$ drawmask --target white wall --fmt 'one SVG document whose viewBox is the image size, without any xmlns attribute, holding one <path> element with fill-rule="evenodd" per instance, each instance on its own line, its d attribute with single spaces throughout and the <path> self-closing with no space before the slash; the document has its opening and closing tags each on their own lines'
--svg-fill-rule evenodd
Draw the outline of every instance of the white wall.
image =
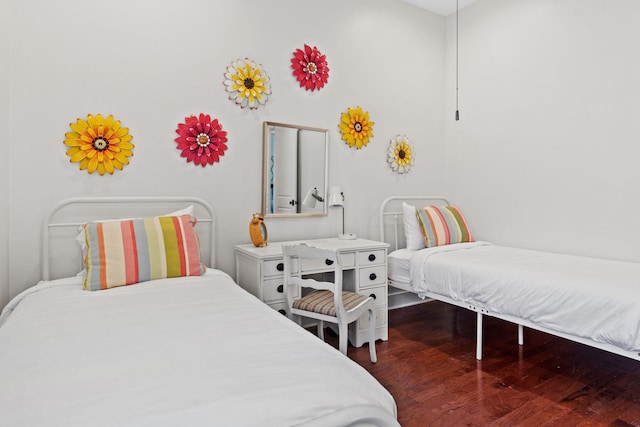
<svg viewBox="0 0 640 427">
<path fill-rule="evenodd" d="M 0 167 L 0 200 L 4 201 L 0 206 L 0 307 L 4 306 L 9 297 L 9 241 L 8 237 L 9 225 L 9 204 L 10 176 L 8 167 Z M 0 129 L 6 130 L 0 133 L 0 147 L 4 147 L 7 154 L 11 139 L 9 131 L 10 111 L 9 94 L 10 90 L 9 77 L 9 60 L 1 60 L 0 65 Z M 10 23 L 9 19 L 10 13 L 9 0 L 0 0 L 0 57 L 9 59 L 10 53 L 9 41 L 10 29 Z"/>
<path fill-rule="evenodd" d="M 267 120 L 330 128 L 330 185 L 341 185 L 347 197 L 346 230 L 377 238 L 377 207 L 388 194 L 445 193 L 463 208 L 478 238 L 510 245 L 638 261 L 640 257 L 640 199 L 634 185 L 640 181 L 638 131 L 640 59 L 635 54 L 640 32 L 636 24 L 640 3 L 633 0 L 482 0 L 460 12 L 460 121 L 455 123 L 455 16 L 444 18 L 392 0 L 327 0 L 318 6 L 289 0 L 265 2 L 254 0 L 112 1 L 107 4 L 95 0 L 0 0 L 0 54 L 10 61 L 0 61 L 1 143 L 8 155 L 0 179 L 0 217 L 0 308 L 14 294 L 38 281 L 40 221 L 49 207 L 63 197 L 84 195 L 186 194 L 202 196 L 214 205 L 219 218 L 218 266 L 233 274 L 233 244 L 248 242 L 247 225 L 252 212 L 260 210 L 261 122 Z M 113 114 L 130 128 L 136 146 L 131 165 L 111 176 L 90 176 L 68 162 L 62 142 L 69 123 L 89 113 Z M 187 116 L 201 111 L 218 117 L 229 134 L 229 149 L 220 164 L 202 170 L 182 161 L 173 141 L 175 126 Z M 265 108 L 244 112 L 226 99 L 221 75 L 232 60 L 247 56 L 264 65 L 271 78 L 274 93 Z M 331 72 L 328 87 L 314 94 L 298 89 L 288 67 L 292 51 L 306 43 L 318 46 L 328 57 Z M 340 211 L 331 211 L 329 218 L 267 219 L 271 240 L 327 236 L 340 232 Z M 341 111 L 362 104 L 376 123 L 374 140 L 362 151 L 347 148 L 336 130 Z M 397 133 L 405 133 L 415 142 L 416 164 L 409 176 L 394 175 L 385 164 L 387 142 Z"/>
<path fill-rule="evenodd" d="M 10 285 L 0 284 L 0 304 L 39 279 L 39 244 L 41 219 L 50 206 L 62 198 L 80 195 L 150 195 L 183 194 L 201 196 L 214 205 L 219 220 L 218 267 L 230 273 L 234 271 L 233 244 L 248 243 L 248 223 L 252 213 L 260 210 L 262 121 L 268 120 L 330 129 L 330 185 L 341 185 L 347 198 L 347 229 L 366 237 L 377 237 L 377 209 L 382 199 L 393 193 L 439 192 L 443 191 L 444 118 L 444 54 L 445 18 L 393 0 L 328 0 L 321 2 L 238 0 L 113 0 L 106 2 L 95 0 L 10 0 L 10 79 L 1 77 L 0 90 L 11 89 L 9 135 L 0 137 L 8 151 L 8 175 L 12 186 L 0 185 L 0 196 L 11 204 L 8 221 L 3 221 L 11 254 Z M 136 147 L 130 165 L 110 176 L 89 175 L 67 160 L 63 140 L 70 123 L 90 113 L 112 114 L 131 130 Z M 188 115 L 202 112 L 218 117 L 229 136 L 229 148 L 220 164 L 203 169 L 186 163 L 175 148 L 175 127 Z M 262 64 L 271 77 L 273 94 L 265 107 L 245 112 L 228 100 L 222 82 L 224 69 L 232 61 L 246 56 Z M 316 45 L 328 57 L 330 76 L 328 85 L 317 94 L 299 89 L 289 69 L 291 53 L 305 43 Z M 323 218 L 267 219 L 270 240 L 328 236 L 340 233 L 340 211 Z M 350 150 L 340 139 L 337 128 L 342 110 L 360 104 L 376 123 L 374 140 L 362 151 Z M 416 166 L 409 176 L 394 175 L 386 163 L 387 143 L 397 133 L 405 133 L 415 142 Z M 1 263 L 8 264 L 8 255 L 0 248 Z M 1 54 L 9 50 L 0 44 Z"/>
<path fill-rule="evenodd" d="M 459 86 L 461 121 L 454 122 L 455 100 L 455 16 L 447 17 L 446 163 L 447 195 L 463 207 L 478 237 L 509 245 L 636 261 L 640 261 L 640 193 L 637 188 L 640 177 L 638 136 L 640 132 L 640 58 L 638 54 L 640 3 L 634 0 L 483 0 L 460 12 Z"/>
</svg>

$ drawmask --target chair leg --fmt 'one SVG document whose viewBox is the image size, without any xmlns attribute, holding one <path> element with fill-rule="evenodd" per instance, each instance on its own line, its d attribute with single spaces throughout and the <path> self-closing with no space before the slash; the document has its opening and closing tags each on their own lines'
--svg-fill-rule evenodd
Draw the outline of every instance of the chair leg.
<svg viewBox="0 0 640 427">
<path fill-rule="evenodd" d="M 317 328 L 318 328 L 317 332 L 317 336 L 323 341 L 325 341 L 324 335 L 324 331 L 325 325 L 323 320 L 318 320 L 318 323 Z"/>
<path fill-rule="evenodd" d="M 346 324 L 340 323 L 338 324 L 339 328 L 339 350 L 345 355 L 347 355 L 348 339 L 348 325 Z"/>
<path fill-rule="evenodd" d="M 370 359 L 372 363 L 376 363 L 377 359 L 375 343 L 376 340 L 375 336 L 376 318 L 376 314 L 374 309 L 369 309 L 369 335 L 370 333 L 369 341 L 369 345 Z"/>
</svg>

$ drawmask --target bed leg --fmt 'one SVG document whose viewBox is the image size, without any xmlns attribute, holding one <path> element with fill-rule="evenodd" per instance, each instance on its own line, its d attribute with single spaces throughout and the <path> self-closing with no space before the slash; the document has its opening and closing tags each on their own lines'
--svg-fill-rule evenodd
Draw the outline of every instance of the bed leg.
<svg viewBox="0 0 640 427">
<path fill-rule="evenodd" d="M 476 360 L 482 360 L 483 352 L 483 316 L 481 312 L 477 312 L 477 332 L 476 355 Z"/>
<path fill-rule="evenodd" d="M 518 324 L 518 343 L 521 347 L 522 346 L 524 342 L 523 333 L 523 325 Z"/>
</svg>

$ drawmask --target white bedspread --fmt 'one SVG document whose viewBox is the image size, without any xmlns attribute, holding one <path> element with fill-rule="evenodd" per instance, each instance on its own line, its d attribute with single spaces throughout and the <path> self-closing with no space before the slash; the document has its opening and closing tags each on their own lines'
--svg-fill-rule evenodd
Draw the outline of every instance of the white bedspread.
<svg viewBox="0 0 640 427">
<path fill-rule="evenodd" d="M 493 313 L 516 316 L 553 330 L 602 343 L 608 343 L 628 351 L 640 351 L 640 264 L 503 247 L 481 242 L 474 242 L 424 249 L 416 252 L 411 262 L 411 283 L 415 292 L 422 295 L 427 292 L 431 292 L 469 303 Z"/>
<path fill-rule="evenodd" d="M 7 307 L 4 322 L 0 329 L 0 424 L 10 426 L 94 426 L 169 425 L 192 426 L 289 426 L 322 416 L 352 405 L 373 404 L 395 415 L 395 402 L 389 393 L 364 369 L 241 289 L 223 272 L 208 269 L 205 276 L 159 280 L 102 291 L 83 291 L 78 277 L 42 283 L 21 295 Z"/>
</svg>

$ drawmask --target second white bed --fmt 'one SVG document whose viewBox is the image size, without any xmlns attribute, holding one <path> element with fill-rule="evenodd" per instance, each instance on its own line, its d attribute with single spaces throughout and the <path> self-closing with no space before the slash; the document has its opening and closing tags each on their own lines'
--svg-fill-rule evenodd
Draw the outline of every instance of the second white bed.
<svg viewBox="0 0 640 427">
<path fill-rule="evenodd" d="M 410 290 L 420 295 L 455 301 L 460 305 L 465 304 L 476 311 L 553 332 L 559 335 L 624 350 L 620 354 L 636 358 L 640 347 L 640 264 L 551 253 L 498 246 L 483 242 L 473 242 L 424 249 L 417 251 L 401 250 L 391 255 L 390 265 L 395 265 L 395 269 L 389 268 L 393 283 L 403 282 L 409 275 Z"/>
</svg>

